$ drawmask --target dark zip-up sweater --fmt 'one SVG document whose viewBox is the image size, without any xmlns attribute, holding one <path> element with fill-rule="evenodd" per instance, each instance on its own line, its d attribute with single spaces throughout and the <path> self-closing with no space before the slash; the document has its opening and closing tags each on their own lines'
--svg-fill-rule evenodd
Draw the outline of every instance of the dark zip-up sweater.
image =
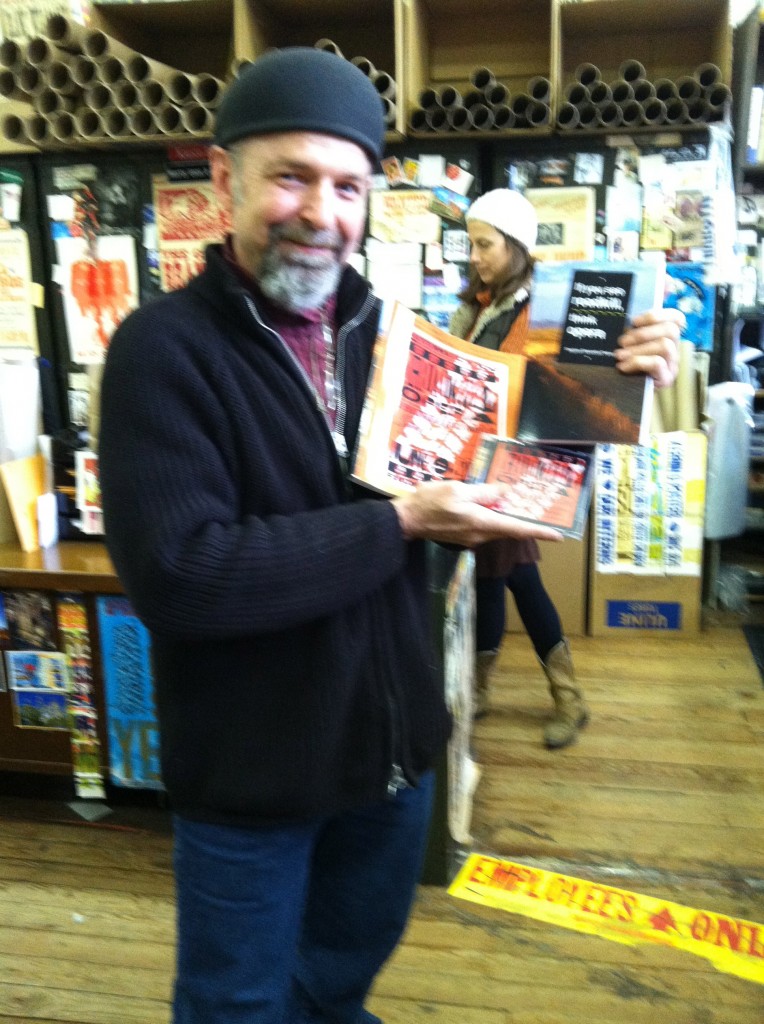
<svg viewBox="0 0 764 1024">
<path fill-rule="evenodd" d="M 128 596 L 151 634 L 164 779 L 174 809 L 196 818 L 243 823 L 299 819 L 358 806 L 384 797 L 397 765 L 411 782 L 436 761 L 451 728 L 434 667 L 424 544 L 405 542 L 391 503 L 348 486 L 327 424 L 300 366 L 227 266 L 218 247 L 210 247 L 206 271 L 186 287 L 139 308 L 119 327 L 111 342 L 103 379 L 99 453 L 107 544 Z M 343 380 L 344 405 L 338 409 L 337 426 L 353 450 L 380 309 L 362 278 L 346 267 L 337 298 L 337 369 Z"/>
</svg>

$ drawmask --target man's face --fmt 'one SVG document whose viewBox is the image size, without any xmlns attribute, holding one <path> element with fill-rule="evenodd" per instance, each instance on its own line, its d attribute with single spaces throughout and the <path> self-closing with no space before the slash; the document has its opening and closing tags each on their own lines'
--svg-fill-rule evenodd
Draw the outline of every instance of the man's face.
<svg viewBox="0 0 764 1024">
<path fill-rule="evenodd" d="M 358 248 L 363 235 L 371 167 L 365 152 L 354 143 L 328 135 L 309 133 L 287 133 L 252 137 L 237 144 L 230 152 L 213 146 L 210 155 L 213 181 L 220 198 L 231 210 L 234 249 L 238 262 L 257 279 L 262 291 L 277 304 L 294 311 L 318 308 L 334 290 L 347 257 Z"/>
</svg>

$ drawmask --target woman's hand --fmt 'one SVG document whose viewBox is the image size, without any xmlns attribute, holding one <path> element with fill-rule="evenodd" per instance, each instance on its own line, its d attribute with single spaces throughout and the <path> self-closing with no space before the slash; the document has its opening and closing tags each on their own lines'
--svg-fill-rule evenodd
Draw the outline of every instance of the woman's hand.
<svg viewBox="0 0 764 1024">
<path fill-rule="evenodd" d="M 663 308 L 642 314 L 634 318 L 630 327 L 619 337 L 619 346 L 614 353 L 618 369 L 625 373 L 643 373 L 652 377 L 657 387 L 670 386 L 676 378 L 679 365 L 679 343 L 681 332 L 685 325 L 685 316 L 677 309 Z"/>
</svg>

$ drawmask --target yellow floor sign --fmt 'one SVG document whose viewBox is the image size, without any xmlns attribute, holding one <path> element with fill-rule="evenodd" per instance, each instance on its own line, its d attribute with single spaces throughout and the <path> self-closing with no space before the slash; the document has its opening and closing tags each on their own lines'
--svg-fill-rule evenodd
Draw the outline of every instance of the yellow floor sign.
<svg viewBox="0 0 764 1024">
<path fill-rule="evenodd" d="M 468 859 L 449 888 L 449 893 L 456 897 L 627 944 L 643 942 L 677 948 L 708 959 L 719 970 L 764 985 L 764 925 L 701 910 L 501 859 L 473 854 Z"/>
</svg>

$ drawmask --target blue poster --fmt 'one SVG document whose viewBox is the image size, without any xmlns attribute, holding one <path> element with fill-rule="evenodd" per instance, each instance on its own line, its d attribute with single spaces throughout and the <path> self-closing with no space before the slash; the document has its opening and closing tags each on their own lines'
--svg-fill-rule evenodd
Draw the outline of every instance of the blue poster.
<svg viewBox="0 0 764 1024">
<path fill-rule="evenodd" d="M 97 613 L 100 637 L 109 748 L 110 777 L 114 783 L 125 787 L 162 789 L 159 756 L 159 731 L 156 716 L 150 656 L 150 642 L 148 632 L 136 616 L 126 597 L 98 596 Z"/>
<path fill-rule="evenodd" d="M 712 352 L 714 345 L 714 325 L 716 288 L 704 282 L 704 269 L 702 263 L 666 263 L 666 277 L 664 307 L 676 308 L 685 314 L 686 328 L 682 335 L 682 340 L 691 341 L 698 351 Z"/>
</svg>

